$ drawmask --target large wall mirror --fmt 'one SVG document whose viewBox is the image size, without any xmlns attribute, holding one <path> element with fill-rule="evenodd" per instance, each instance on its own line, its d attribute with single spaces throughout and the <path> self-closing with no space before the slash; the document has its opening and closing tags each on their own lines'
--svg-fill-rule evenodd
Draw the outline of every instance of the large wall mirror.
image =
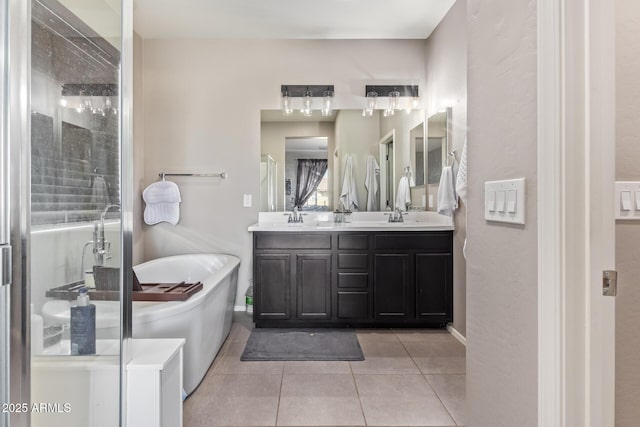
<svg viewBox="0 0 640 427">
<path fill-rule="evenodd" d="M 278 211 L 291 210 L 296 206 L 301 210 L 331 211 L 338 210 L 378 211 L 402 206 L 402 209 L 426 209 L 426 187 L 427 172 L 425 110 L 398 111 L 394 116 L 385 116 L 382 111 L 377 111 L 371 116 L 364 117 L 361 110 L 337 110 L 327 117 L 323 117 L 318 113 L 310 118 L 298 113 L 285 117 L 280 110 L 262 110 L 261 118 L 261 211 Z"/>
<path fill-rule="evenodd" d="M 450 155 L 451 150 L 448 148 L 451 141 L 451 124 L 452 110 L 449 106 L 446 110 L 437 113 L 430 116 L 427 123 L 428 128 L 426 149 L 427 153 L 426 169 L 427 193 L 429 196 L 429 210 L 437 210 L 437 197 L 440 180 L 442 173 L 443 166 L 450 165 L 453 159 Z"/>
</svg>

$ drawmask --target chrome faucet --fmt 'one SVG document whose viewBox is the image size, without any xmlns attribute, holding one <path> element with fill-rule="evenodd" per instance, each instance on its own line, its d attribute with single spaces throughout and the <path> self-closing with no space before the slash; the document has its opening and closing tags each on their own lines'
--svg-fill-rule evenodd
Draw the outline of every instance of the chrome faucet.
<svg viewBox="0 0 640 427">
<path fill-rule="evenodd" d="M 105 217 L 108 211 L 114 208 L 120 208 L 120 205 L 116 204 L 110 204 L 105 207 L 100 216 L 100 223 L 94 223 L 93 242 L 93 250 L 95 261 L 97 266 L 104 266 L 106 261 L 111 258 L 110 249 L 111 251 L 111 243 L 105 239 L 104 226 Z"/>
<path fill-rule="evenodd" d="M 100 220 L 93 223 L 93 235 L 92 240 L 85 243 L 82 253 L 80 273 L 80 280 L 83 280 L 85 272 L 84 267 L 85 250 L 89 245 L 93 246 L 92 251 L 94 258 L 94 265 L 99 266 L 104 266 L 106 261 L 111 258 L 110 250 L 111 248 L 111 243 L 105 239 L 104 230 L 104 222 L 106 214 L 108 211 L 114 208 L 120 208 L 120 205 L 116 204 L 108 204 L 101 213 Z"/>
<path fill-rule="evenodd" d="M 293 213 L 288 214 L 289 216 L 287 223 L 304 223 L 303 218 L 301 213 L 298 213 L 298 208 L 296 205 L 293 210 Z M 285 215 L 287 215 L 286 212 Z"/>
<path fill-rule="evenodd" d="M 404 221 L 403 215 L 401 210 L 400 208 L 396 208 L 395 212 L 392 213 L 388 213 L 389 219 L 388 217 L 388 222 L 393 223 L 403 223 Z"/>
</svg>

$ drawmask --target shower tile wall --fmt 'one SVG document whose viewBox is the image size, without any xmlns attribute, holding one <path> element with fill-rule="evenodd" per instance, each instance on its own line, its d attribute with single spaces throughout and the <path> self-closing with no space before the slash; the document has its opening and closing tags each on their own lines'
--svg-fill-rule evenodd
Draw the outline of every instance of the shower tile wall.
<svg viewBox="0 0 640 427">
<path fill-rule="evenodd" d="M 108 203 L 117 203 L 119 199 L 118 117 L 113 109 L 106 111 L 101 110 L 108 95 L 114 95 L 109 89 L 118 83 L 118 53 L 101 39 L 91 36 L 92 30 L 88 28 L 79 28 L 85 36 L 80 36 L 77 28 L 70 25 L 57 16 L 53 16 L 36 0 L 33 5 L 32 40 L 32 91 L 33 95 L 31 124 L 32 138 L 32 225 L 40 225 L 97 220 L 101 211 Z M 89 99 L 95 111 L 87 108 L 78 112 L 74 106 Z M 108 96 L 113 105 L 117 107 L 117 96 Z"/>
</svg>

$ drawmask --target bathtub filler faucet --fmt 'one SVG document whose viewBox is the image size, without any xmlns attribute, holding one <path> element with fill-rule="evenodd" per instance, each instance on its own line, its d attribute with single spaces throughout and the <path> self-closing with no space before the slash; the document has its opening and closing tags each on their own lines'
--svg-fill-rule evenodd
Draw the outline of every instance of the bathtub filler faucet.
<svg viewBox="0 0 640 427">
<path fill-rule="evenodd" d="M 95 261 L 97 266 L 104 266 L 106 261 L 111 258 L 111 243 L 105 239 L 104 226 L 105 217 L 108 211 L 115 208 L 120 210 L 120 205 L 116 204 L 108 204 L 102 212 L 101 214 L 99 223 L 94 223 L 93 242 L 93 250 Z"/>
<path fill-rule="evenodd" d="M 85 272 L 84 267 L 85 252 L 88 246 L 92 244 L 92 252 L 94 256 L 94 265 L 99 266 L 104 266 L 106 261 L 111 258 L 110 251 L 111 247 L 111 243 L 105 239 L 104 232 L 104 220 L 107 212 L 114 208 L 120 208 L 120 205 L 116 204 L 108 204 L 101 213 L 100 220 L 93 223 L 93 236 L 92 240 L 85 243 L 82 252 L 80 272 L 80 280 L 84 280 L 84 276 Z"/>
</svg>

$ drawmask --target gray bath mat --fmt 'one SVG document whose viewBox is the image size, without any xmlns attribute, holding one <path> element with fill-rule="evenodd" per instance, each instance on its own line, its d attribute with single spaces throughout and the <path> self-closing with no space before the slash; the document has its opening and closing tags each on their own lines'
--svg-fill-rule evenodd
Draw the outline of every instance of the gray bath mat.
<svg viewBox="0 0 640 427">
<path fill-rule="evenodd" d="M 347 329 L 301 329 L 262 328 L 253 329 L 240 359 L 244 361 L 358 361 L 365 360 L 355 331 Z"/>
</svg>

